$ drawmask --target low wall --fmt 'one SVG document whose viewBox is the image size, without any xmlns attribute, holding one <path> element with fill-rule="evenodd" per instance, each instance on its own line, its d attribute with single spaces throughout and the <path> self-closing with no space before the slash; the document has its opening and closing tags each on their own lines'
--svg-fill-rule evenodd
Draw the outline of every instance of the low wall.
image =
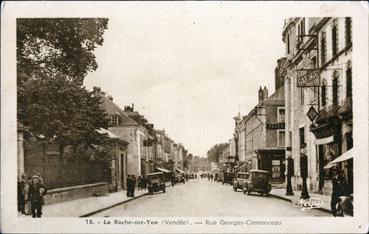
<svg viewBox="0 0 369 234">
<path fill-rule="evenodd" d="M 109 191 L 109 184 L 106 182 L 103 182 L 99 183 L 89 184 L 69 187 L 52 189 L 48 191 L 44 198 L 45 199 L 45 203 L 46 205 L 56 203 L 68 201 L 77 199 L 81 198 L 94 196 L 94 192 L 100 195 L 107 194 Z"/>
</svg>

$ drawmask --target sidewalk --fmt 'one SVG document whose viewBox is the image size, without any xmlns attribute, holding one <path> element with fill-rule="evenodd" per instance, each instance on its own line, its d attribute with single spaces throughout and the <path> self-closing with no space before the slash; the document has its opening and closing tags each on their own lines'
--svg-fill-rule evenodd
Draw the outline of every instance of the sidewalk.
<svg viewBox="0 0 369 234">
<path fill-rule="evenodd" d="M 129 201 L 143 196 L 147 194 L 147 190 L 135 190 L 135 197 L 126 197 L 126 190 L 122 190 L 122 191 L 111 193 L 98 197 L 90 197 L 64 202 L 48 205 L 43 206 L 43 217 L 86 217 L 93 214 L 98 212 Z"/>
<path fill-rule="evenodd" d="M 294 195 L 290 196 L 285 195 L 286 191 L 286 189 L 284 188 L 275 188 L 273 187 L 270 193 L 271 196 L 287 201 L 291 202 L 294 204 L 295 204 L 299 203 L 300 199 L 301 191 L 294 191 Z M 324 212 L 331 213 L 330 204 L 331 198 L 330 196 L 314 193 L 310 191 L 309 192 L 310 198 L 317 199 L 324 201 L 323 206 L 319 208 L 315 208 L 317 209 Z"/>
</svg>

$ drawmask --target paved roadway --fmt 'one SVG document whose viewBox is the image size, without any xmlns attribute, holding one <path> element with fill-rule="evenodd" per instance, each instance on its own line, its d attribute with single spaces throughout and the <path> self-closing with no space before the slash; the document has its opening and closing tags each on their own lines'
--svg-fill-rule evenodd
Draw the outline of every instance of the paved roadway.
<svg viewBox="0 0 369 234">
<path fill-rule="evenodd" d="M 243 194 L 240 190 L 235 193 L 230 185 L 223 185 L 220 183 L 208 181 L 207 179 L 194 179 L 184 184 L 180 184 L 173 187 L 167 187 L 166 193 L 157 193 L 153 195 L 148 195 L 115 207 L 94 215 L 100 217 L 114 217 L 131 216 L 135 217 L 144 216 L 158 217 L 171 216 L 234 216 L 232 217 L 253 216 L 265 217 L 268 216 L 286 217 L 303 216 L 329 216 L 329 214 L 314 209 L 309 211 L 302 211 L 298 208 L 293 207 L 292 203 L 275 198 L 262 196 L 258 194 L 248 196 Z"/>
</svg>

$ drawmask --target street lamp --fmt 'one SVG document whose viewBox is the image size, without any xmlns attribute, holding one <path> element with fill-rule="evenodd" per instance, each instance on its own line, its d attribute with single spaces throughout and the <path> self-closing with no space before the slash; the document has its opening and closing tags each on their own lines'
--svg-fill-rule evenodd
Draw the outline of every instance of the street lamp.
<svg viewBox="0 0 369 234">
<path fill-rule="evenodd" d="M 305 145 L 301 148 L 300 153 L 300 168 L 302 180 L 302 186 L 301 197 L 302 199 L 306 199 L 310 198 L 307 188 L 306 180 L 308 175 L 308 164 L 306 152 L 306 145 Z"/>
<path fill-rule="evenodd" d="M 286 195 L 294 195 L 292 187 L 291 178 L 293 176 L 294 172 L 294 159 L 293 161 L 292 156 L 291 147 L 287 147 L 286 149 L 287 165 L 287 180 Z"/>
</svg>

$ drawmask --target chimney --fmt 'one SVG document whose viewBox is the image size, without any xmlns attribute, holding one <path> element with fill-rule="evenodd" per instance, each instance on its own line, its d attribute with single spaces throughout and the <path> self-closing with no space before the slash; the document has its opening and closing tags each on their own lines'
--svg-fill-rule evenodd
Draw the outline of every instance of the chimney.
<svg viewBox="0 0 369 234">
<path fill-rule="evenodd" d="M 93 87 L 93 92 L 94 96 L 99 97 L 101 93 L 101 88 L 96 86 Z"/>
<path fill-rule="evenodd" d="M 264 86 L 263 93 L 263 98 L 265 101 L 268 97 L 268 88 L 267 90 L 266 86 Z"/>
<path fill-rule="evenodd" d="M 132 103 L 131 107 L 131 111 L 134 111 L 134 103 Z"/>
<path fill-rule="evenodd" d="M 110 95 L 108 95 L 108 99 L 111 101 L 113 101 L 113 97 Z"/>
<path fill-rule="evenodd" d="M 259 103 L 261 103 L 263 101 L 264 97 L 264 95 L 262 87 L 260 85 L 259 91 L 258 89 L 258 93 Z"/>
</svg>

